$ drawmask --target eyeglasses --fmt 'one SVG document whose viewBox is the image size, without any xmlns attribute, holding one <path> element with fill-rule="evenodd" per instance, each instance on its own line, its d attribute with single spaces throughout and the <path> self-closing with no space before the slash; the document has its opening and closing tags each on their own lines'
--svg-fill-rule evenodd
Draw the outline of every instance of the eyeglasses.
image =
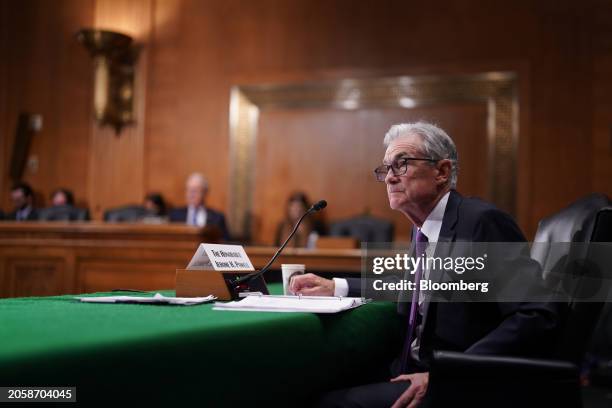
<svg viewBox="0 0 612 408">
<path fill-rule="evenodd" d="M 384 182 L 390 168 L 392 171 L 394 176 L 400 176 L 406 174 L 408 166 L 411 161 L 424 161 L 436 163 L 434 162 L 440 161 L 434 159 L 428 158 L 421 158 L 403 157 L 393 162 L 389 165 L 384 164 L 374 169 L 374 173 L 376 180 L 380 182 Z"/>
</svg>

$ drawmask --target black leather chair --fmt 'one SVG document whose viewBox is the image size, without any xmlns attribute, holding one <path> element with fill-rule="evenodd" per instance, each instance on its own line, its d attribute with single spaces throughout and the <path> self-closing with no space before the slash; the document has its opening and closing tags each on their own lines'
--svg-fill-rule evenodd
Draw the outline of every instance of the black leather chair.
<svg viewBox="0 0 612 408">
<path fill-rule="evenodd" d="M 55 206 L 46 208 L 39 210 L 38 215 L 38 221 L 86 221 L 90 220 L 89 211 L 86 209 L 79 208 L 69 205 L 62 205 L 60 206 Z"/>
<path fill-rule="evenodd" d="M 539 244 L 532 246 L 531 257 L 539 262 L 543 271 L 544 280 L 554 279 L 554 275 L 549 274 L 556 268 L 560 269 L 573 259 L 579 257 L 584 257 L 586 254 L 572 253 L 567 253 L 567 249 L 571 249 L 571 246 L 550 245 L 554 243 L 588 242 L 592 237 L 595 218 L 599 210 L 611 204 L 604 194 L 595 193 L 578 200 L 554 215 L 540 221 L 534 240 Z M 557 282 L 547 282 L 551 286 Z M 585 247 L 577 247 L 581 249 Z"/>
<path fill-rule="evenodd" d="M 105 211 L 103 218 L 105 222 L 136 222 L 142 220 L 147 214 L 146 210 L 143 206 L 137 205 L 129 205 L 125 206 L 119 207 Z"/>
<path fill-rule="evenodd" d="M 353 237 L 362 242 L 390 242 L 393 240 L 394 230 L 393 224 L 387 220 L 367 215 L 362 215 L 335 222 L 331 224 L 329 236 Z"/>
<path fill-rule="evenodd" d="M 434 351 L 430 373 L 430 384 L 428 394 L 429 405 L 435 407 L 459 406 L 482 407 L 582 407 L 578 365 L 584 356 L 586 345 L 595 327 L 603 302 L 578 302 L 570 298 L 564 312 L 558 343 L 552 345 L 554 360 L 497 356 L 470 355 L 462 353 L 443 351 Z M 543 243 L 562 242 L 612 242 L 612 211 L 609 200 L 603 195 L 593 194 L 578 201 L 554 215 L 541 221 L 535 239 Z M 563 269 L 568 263 L 581 257 L 588 257 L 589 253 L 584 251 L 585 245 L 580 245 L 579 251 L 572 253 L 569 245 L 563 247 L 569 250 L 563 254 L 557 246 L 536 244 L 531 256 L 541 264 L 545 275 L 547 271 Z"/>
</svg>

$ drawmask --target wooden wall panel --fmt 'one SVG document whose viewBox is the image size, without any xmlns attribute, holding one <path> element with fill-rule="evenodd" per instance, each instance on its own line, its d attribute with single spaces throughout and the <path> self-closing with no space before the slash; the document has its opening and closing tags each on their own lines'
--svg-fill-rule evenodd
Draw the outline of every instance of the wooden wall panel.
<svg viewBox="0 0 612 408">
<path fill-rule="evenodd" d="M 610 43 L 611 55 L 606 57 L 596 57 L 594 71 L 595 71 L 594 80 L 596 85 L 594 91 L 595 107 L 592 113 L 593 117 L 593 139 L 591 157 L 592 187 L 594 191 L 598 191 L 606 193 L 612 198 L 612 97 L 612 77 L 610 74 L 612 71 L 612 40 Z"/>
<path fill-rule="evenodd" d="M 576 169 L 563 159 L 571 155 L 586 161 L 591 157 L 589 112 L 592 108 L 588 42 L 591 8 L 565 1 L 495 3 L 484 1 L 425 3 L 391 1 L 383 2 L 314 1 L 289 3 L 270 0 L 257 2 L 231 1 L 222 3 L 179 1 L 173 24 L 156 33 L 156 45 L 152 65 L 161 64 L 151 80 L 156 83 L 149 100 L 149 124 L 152 154 L 149 161 L 150 181 L 157 180 L 163 192 L 180 202 L 183 176 L 188 172 L 183 163 L 201 163 L 197 168 L 207 172 L 214 181 L 211 199 L 216 205 L 226 206 L 226 196 L 219 190 L 227 187 L 226 170 L 222 158 L 227 139 L 227 94 L 231 84 L 273 82 L 357 75 L 408 73 L 415 74 L 508 69 L 520 71 L 521 112 L 530 122 L 522 122 L 519 164 L 519 220 L 527 235 L 532 236 L 538 220 L 591 190 L 591 170 L 587 167 Z M 202 137 L 195 139 L 192 135 L 193 126 L 182 121 L 197 122 Z M 202 116 L 185 117 L 190 106 L 198 106 Z M 178 134 L 194 149 L 186 149 L 181 141 L 166 139 Z M 219 86 L 205 87 L 211 75 L 215 75 Z M 187 60 L 184 56 L 197 38 L 199 42 Z M 175 108 L 167 109 L 167 102 L 174 97 L 177 102 Z M 182 163 L 173 163 L 169 157 L 180 154 Z M 172 70 L 181 81 L 165 79 Z M 221 40 L 222 48 L 210 41 L 211 35 Z M 189 24 L 198 18 L 202 25 L 195 27 Z M 215 119 L 202 123 L 209 112 Z M 165 148 L 154 149 L 153 142 Z"/>
<path fill-rule="evenodd" d="M 32 146 L 40 160 L 40 172 L 26 176 L 45 195 L 59 184 L 73 188 L 80 199 L 87 198 L 97 217 L 107 206 L 139 200 L 146 191 L 159 190 L 175 205 L 183 202 L 184 179 L 192 170 L 206 173 L 211 183 L 210 205 L 226 210 L 228 194 L 228 136 L 229 91 L 232 84 L 295 81 L 353 76 L 448 73 L 511 70 L 519 72 L 521 123 L 517 215 L 528 236 L 532 236 L 538 220 L 592 190 L 609 191 L 610 154 L 604 153 L 609 135 L 610 92 L 596 91 L 607 84 L 608 58 L 611 52 L 605 36 L 612 6 L 608 1 L 590 0 L 579 2 L 560 0 L 493 2 L 486 0 L 427 2 L 408 1 L 296 0 L 159 1 L 145 0 L 69 0 L 53 1 L 29 0 L 2 3 L 3 21 L 8 21 L 10 28 L 0 28 L 0 46 L 7 48 L 9 63 L 1 68 L 6 86 L 0 89 L 0 129 L 2 140 L 3 206 L 8 207 L 6 170 L 11 141 L 16 111 L 27 108 L 45 114 L 45 129 Z M 96 23 L 131 32 L 145 42 L 145 57 L 142 61 L 139 123 L 118 140 L 109 132 L 92 129 L 90 118 L 91 62 L 71 35 L 81 26 Z M 17 30 L 24 35 L 12 38 Z"/>
<path fill-rule="evenodd" d="M 230 81 L 227 76 L 226 60 L 232 49 L 225 41 L 224 27 L 232 16 L 223 14 L 224 2 L 206 1 L 177 1 L 173 2 L 157 2 L 155 10 L 155 33 L 150 58 L 151 71 L 148 91 L 146 185 L 147 191 L 162 191 L 174 205 L 182 205 L 184 201 L 185 178 L 191 173 L 197 171 L 206 174 L 210 184 L 209 205 L 224 210 L 227 202 L 228 170 L 228 117 Z"/>
<path fill-rule="evenodd" d="M 9 86 L 8 77 L 9 68 L 8 57 L 11 53 L 10 49 L 13 47 L 9 39 L 10 20 L 9 3 L 3 0 L 0 4 L 0 54 L 6 56 L 0 62 L 0 206 L 4 209 L 6 192 L 9 187 L 6 186 L 8 180 L 6 176 L 9 170 L 8 156 L 7 152 L 8 144 L 8 136 L 9 116 L 8 104 L 9 99 L 8 86 Z"/>
<path fill-rule="evenodd" d="M 416 109 L 373 109 L 353 111 L 327 110 L 280 110 L 262 112 L 257 137 L 257 165 L 255 177 L 254 214 L 258 220 L 259 232 L 254 233 L 261 243 L 274 244 L 276 226 L 284 214 L 286 199 L 293 191 L 305 191 L 313 202 L 324 197 L 329 204 L 324 214 L 328 221 L 355 216 L 366 212 L 394 221 L 396 228 L 396 239 L 409 240 L 410 226 L 403 215 L 389 209 L 385 185 L 374 180 L 372 170 L 381 163 L 384 154 L 383 139 L 385 133 L 392 124 L 403 121 L 434 120 L 454 137 L 462 156 L 460 162 L 462 176 L 458 187 L 464 194 L 488 197 L 486 117 L 486 105 L 466 104 Z"/>
<path fill-rule="evenodd" d="M 8 169 L 17 116 L 22 111 L 41 114 L 43 118 L 43 130 L 33 138 L 29 156 L 38 158 L 38 169 L 26 170 L 24 179 L 33 185 L 43 200 L 39 205 L 43 205 L 53 189 L 63 186 L 73 189 L 77 200 L 82 203 L 86 201 L 87 181 L 91 88 L 86 85 L 92 83 L 88 57 L 74 37 L 79 28 L 91 25 L 93 17 L 92 9 L 93 1 L 85 0 L 63 0 L 50 2 L 42 0 L 28 0 L 17 2 L 2 2 L 2 10 L 4 23 L 1 31 L 3 38 L 2 76 L 0 101 L 4 100 L 4 108 L 0 118 L 2 185 L 2 204 L 5 209 L 9 209 L 8 192 L 9 188 Z"/>
<path fill-rule="evenodd" d="M 92 126 L 91 147 L 89 153 L 89 185 L 88 195 L 92 218 L 98 220 L 102 219 L 103 213 L 106 209 L 127 204 L 137 204 L 142 202 L 144 197 L 144 159 L 148 58 L 150 44 L 152 1 L 108 0 L 96 0 L 93 26 L 129 34 L 137 44 L 143 45 L 136 68 L 135 76 L 134 109 L 135 123 L 122 130 L 120 134 L 116 134 L 113 128 Z"/>
<path fill-rule="evenodd" d="M 592 187 L 594 191 L 606 192 L 612 198 L 612 74 L 612 8 L 601 7 L 606 1 L 599 1 L 600 5 L 594 18 L 592 51 L 594 55 L 593 66 L 593 110 L 592 114 L 593 124 L 593 135 L 591 168 L 592 176 Z"/>
</svg>

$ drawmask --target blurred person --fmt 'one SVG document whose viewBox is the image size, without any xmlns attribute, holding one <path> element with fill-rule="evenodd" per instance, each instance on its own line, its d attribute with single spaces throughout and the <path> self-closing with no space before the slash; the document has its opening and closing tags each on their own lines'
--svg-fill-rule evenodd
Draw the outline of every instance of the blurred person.
<svg viewBox="0 0 612 408">
<path fill-rule="evenodd" d="M 167 207 L 164 199 L 162 195 L 158 193 L 150 193 L 145 197 L 144 206 L 147 216 L 160 217 L 165 217 L 167 213 Z"/>
<path fill-rule="evenodd" d="M 311 205 L 305 193 L 301 192 L 294 192 L 288 197 L 286 205 L 285 217 L 278 225 L 276 230 L 275 245 L 280 245 L 290 233 L 301 216 L 309 209 Z M 296 248 L 301 247 L 314 248 L 318 237 L 324 234 L 325 230 L 323 223 L 315 216 L 319 214 L 314 214 L 309 218 L 305 218 L 288 245 Z"/>
<path fill-rule="evenodd" d="M 168 222 L 167 211 L 167 207 L 164 199 L 162 195 L 158 193 L 149 193 L 145 198 L 143 207 L 144 211 L 144 215 L 142 217 L 142 222 L 150 224 L 160 224 Z"/>
<path fill-rule="evenodd" d="M 189 225 L 201 227 L 208 226 L 214 226 L 220 229 L 221 235 L 224 240 L 229 240 L 229 235 L 224 214 L 222 212 L 206 207 L 205 203 L 209 188 L 206 178 L 200 173 L 193 173 L 187 178 L 185 194 L 187 206 L 174 209 L 169 213 L 169 218 L 170 222 L 185 223 Z"/>
<path fill-rule="evenodd" d="M 74 206 L 74 196 L 71 190 L 60 188 L 54 191 L 51 196 L 51 202 L 52 206 Z"/>
<path fill-rule="evenodd" d="M 11 190 L 10 196 L 14 207 L 13 211 L 7 215 L 6 220 L 24 221 L 38 220 L 38 213 L 34 206 L 34 194 L 30 185 L 24 182 L 16 183 Z"/>
<path fill-rule="evenodd" d="M 74 194 L 71 190 L 64 188 L 57 188 L 50 196 L 51 204 L 49 207 L 43 208 L 38 211 L 38 219 L 41 221 L 90 221 L 90 216 L 87 208 L 79 208 L 75 206 Z"/>
</svg>

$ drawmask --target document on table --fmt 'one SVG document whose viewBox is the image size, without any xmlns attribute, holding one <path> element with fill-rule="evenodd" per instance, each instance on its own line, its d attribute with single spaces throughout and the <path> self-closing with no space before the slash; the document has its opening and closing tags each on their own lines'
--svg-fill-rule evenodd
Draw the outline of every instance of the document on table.
<svg viewBox="0 0 612 408">
<path fill-rule="evenodd" d="M 354 297 L 334 297 L 312 296 L 284 296 L 262 295 L 252 294 L 239 301 L 234 301 L 226 303 L 215 302 L 213 310 L 247 311 L 270 312 L 299 312 L 322 313 L 336 313 L 358 307 L 370 301 Z"/>
<path fill-rule="evenodd" d="M 159 304 L 182 305 L 188 306 L 189 305 L 195 305 L 209 302 L 217 299 L 216 296 L 211 295 L 204 297 L 168 297 L 164 296 L 157 292 L 153 297 L 131 296 L 113 296 L 91 297 L 75 297 L 82 302 L 93 303 L 126 303 L 149 304 Z"/>
</svg>

